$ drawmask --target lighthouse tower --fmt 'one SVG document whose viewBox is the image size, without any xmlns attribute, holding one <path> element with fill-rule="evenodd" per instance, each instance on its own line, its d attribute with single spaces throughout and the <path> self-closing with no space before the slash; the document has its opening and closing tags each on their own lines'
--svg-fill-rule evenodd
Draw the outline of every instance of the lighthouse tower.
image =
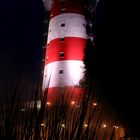
<svg viewBox="0 0 140 140">
<path fill-rule="evenodd" d="M 86 44 L 86 40 L 87 36 L 86 31 L 86 21 L 84 15 L 84 4 L 82 0 L 52 0 L 51 5 L 50 16 L 48 34 L 48 38 L 46 46 L 46 58 L 44 71 L 43 84 L 43 90 L 48 92 L 48 96 L 47 100 L 51 102 L 52 100 L 57 99 L 59 98 L 60 92 L 65 94 L 65 96 L 73 95 L 72 96 L 72 100 L 77 100 L 82 96 L 83 92 L 83 88 L 80 84 L 83 78 L 84 74 L 84 65 L 83 61 L 84 55 L 84 51 Z"/>
</svg>

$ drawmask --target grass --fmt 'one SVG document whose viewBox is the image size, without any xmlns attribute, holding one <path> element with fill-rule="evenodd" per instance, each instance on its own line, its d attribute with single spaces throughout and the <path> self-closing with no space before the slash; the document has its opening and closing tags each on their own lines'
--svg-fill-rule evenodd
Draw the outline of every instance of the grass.
<svg viewBox="0 0 140 140">
<path fill-rule="evenodd" d="M 93 94 L 90 86 L 86 89 L 84 94 L 80 101 L 74 102 L 71 101 L 74 91 L 71 91 L 70 96 L 65 96 L 67 91 L 60 88 L 58 100 L 57 100 L 52 104 L 47 103 L 47 90 L 41 100 L 40 105 L 37 98 L 39 90 L 37 85 L 34 95 L 36 95 L 33 102 L 21 102 L 21 100 L 16 98 L 18 85 L 19 82 L 17 82 L 17 85 L 14 91 L 12 99 L 10 103 L 5 104 L 4 105 L 0 99 L 0 139 L 3 140 L 9 140 L 7 139 L 14 140 L 116 140 L 116 131 L 119 131 L 113 126 L 117 124 L 115 118 L 110 115 L 109 119 L 105 114 L 112 112 L 106 112 L 105 105 L 100 98 Z M 79 86 L 74 88 L 80 88 Z"/>
</svg>

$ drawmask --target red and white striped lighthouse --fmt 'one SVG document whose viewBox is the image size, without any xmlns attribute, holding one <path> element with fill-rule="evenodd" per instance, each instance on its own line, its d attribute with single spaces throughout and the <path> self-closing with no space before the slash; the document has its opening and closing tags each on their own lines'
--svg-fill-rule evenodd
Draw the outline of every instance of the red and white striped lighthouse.
<svg viewBox="0 0 140 140">
<path fill-rule="evenodd" d="M 83 89 L 81 86 L 77 86 L 82 78 L 83 80 L 84 72 L 84 66 L 83 61 L 84 55 L 84 51 L 86 44 L 86 40 L 87 36 L 86 31 L 86 22 L 84 14 L 84 5 L 82 0 L 52 0 L 50 13 L 50 17 L 48 33 L 48 38 L 46 47 L 46 59 L 44 71 L 43 84 L 43 88 L 44 92 L 47 88 L 48 94 L 48 98 L 47 100 L 51 102 L 52 99 L 59 97 L 57 96 L 60 91 L 61 91 L 65 92 L 66 96 L 70 94 L 71 93 L 73 94 L 72 98 L 76 100 L 80 98 L 83 93 Z"/>
</svg>

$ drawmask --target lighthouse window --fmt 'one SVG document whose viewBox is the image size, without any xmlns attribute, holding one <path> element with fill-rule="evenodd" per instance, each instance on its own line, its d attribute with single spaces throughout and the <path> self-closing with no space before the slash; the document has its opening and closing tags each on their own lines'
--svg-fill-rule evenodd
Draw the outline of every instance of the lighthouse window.
<svg viewBox="0 0 140 140">
<path fill-rule="evenodd" d="M 60 57 L 64 57 L 64 52 L 60 52 L 59 55 Z"/>
<path fill-rule="evenodd" d="M 60 41 L 64 41 L 64 38 L 60 38 Z"/>
<path fill-rule="evenodd" d="M 48 59 L 48 55 L 46 58 L 46 62 Z"/>
<path fill-rule="evenodd" d="M 63 13 L 65 13 L 66 9 L 64 8 L 62 8 L 61 11 Z"/>
<path fill-rule="evenodd" d="M 63 70 L 59 70 L 59 74 L 63 74 Z"/>
<path fill-rule="evenodd" d="M 65 27 L 65 23 L 63 23 L 62 22 L 61 27 Z"/>
<path fill-rule="evenodd" d="M 49 29 L 49 32 L 51 32 L 51 29 Z"/>
<path fill-rule="evenodd" d="M 86 24 L 83 24 L 84 27 L 86 27 Z"/>
</svg>

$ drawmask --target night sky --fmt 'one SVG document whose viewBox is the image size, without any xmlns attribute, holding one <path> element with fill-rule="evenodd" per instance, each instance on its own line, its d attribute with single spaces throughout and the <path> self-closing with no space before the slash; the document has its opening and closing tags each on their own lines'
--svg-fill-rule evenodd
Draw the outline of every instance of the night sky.
<svg viewBox="0 0 140 140">
<path fill-rule="evenodd" d="M 138 60 L 139 53 L 138 49 L 139 45 L 136 33 L 137 30 L 136 19 L 138 19 L 133 17 L 137 14 L 133 11 L 133 13 L 128 6 L 118 1 L 106 0 L 100 0 L 97 10 L 96 17 L 96 27 L 95 52 L 96 56 L 90 61 L 94 64 L 88 68 L 93 69 L 95 78 L 101 89 L 102 93 L 112 105 L 133 127 L 135 131 L 140 123 L 139 94 L 140 93 L 139 86 L 139 58 Z M 23 0 L 19 2 L 15 0 L 4 0 L 0 2 L 0 66 L 0 94 L 3 95 L 5 94 L 7 87 L 7 81 L 10 83 L 9 90 L 11 90 L 18 76 L 22 75 L 24 83 L 29 83 L 29 81 L 36 81 L 38 78 L 40 73 L 41 55 L 42 47 L 41 40 L 43 24 L 43 6 L 41 0 Z M 23 86 L 23 82 L 21 85 L 21 91 Z"/>
<path fill-rule="evenodd" d="M 98 5 L 96 19 L 96 31 L 95 52 L 96 56 L 94 61 L 95 75 L 97 81 L 99 81 L 99 85 L 101 86 L 102 92 L 110 103 L 117 109 L 120 114 L 124 116 L 125 120 L 131 125 L 135 132 L 137 127 L 138 134 L 140 134 L 140 130 L 139 126 L 140 122 L 140 114 L 139 116 L 140 111 L 139 107 L 140 105 L 139 94 L 140 92 L 139 87 L 139 77 L 140 79 L 139 73 L 140 69 L 139 68 L 139 53 L 138 49 L 139 45 L 138 32 L 137 12 L 137 8 L 133 9 L 135 4 L 129 2 L 129 1 L 125 2 L 106 0 L 100 0 Z"/>
<path fill-rule="evenodd" d="M 42 48 L 41 40 L 43 28 L 44 9 L 42 1 L 38 0 L 21 0 L 20 2 L 16 0 L 11 1 L 9 0 L 7 1 L 1 1 L 0 8 L 0 63 L 1 67 L 0 72 L 0 85 L 1 95 L 5 95 L 8 87 L 9 93 L 11 93 L 15 86 L 16 86 L 18 77 L 23 77 L 20 79 L 19 86 L 20 84 L 19 90 L 21 90 L 21 94 L 22 94 L 26 84 L 26 89 L 32 88 L 31 87 L 31 85 L 35 83 L 38 78 L 40 73 L 41 58 L 42 52 L 41 54 Z"/>
</svg>

